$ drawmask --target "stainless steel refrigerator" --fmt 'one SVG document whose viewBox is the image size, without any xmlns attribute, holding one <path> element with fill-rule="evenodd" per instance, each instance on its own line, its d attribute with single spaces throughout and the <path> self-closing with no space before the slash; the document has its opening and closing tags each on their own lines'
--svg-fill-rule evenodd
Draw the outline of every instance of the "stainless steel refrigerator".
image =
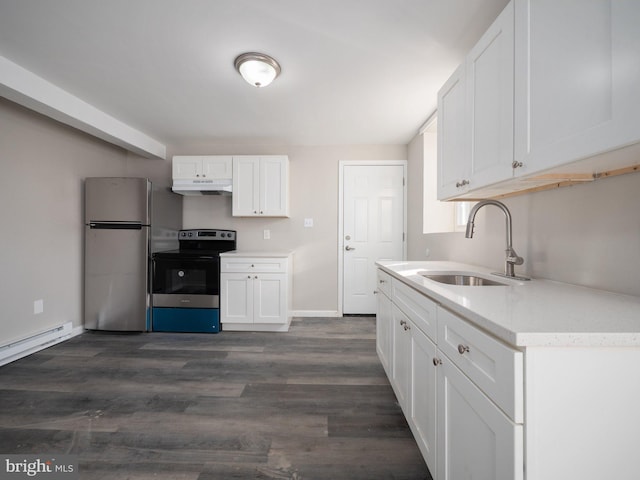
<svg viewBox="0 0 640 480">
<path fill-rule="evenodd" d="M 164 198 L 162 204 L 164 213 L 174 214 L 172 220 L 159 224 L 152 231 L 152 218 L 153 188 L 151 182 L 145 178 L 98 177 L 85 179 L 85 328 L 93 330 L 128 331 L 150 331 L 150 287 L 149 262 L 153 244 L 159 242 L 166 250 L 177 247 L 177 231 L 181 222 L 181 207 L 176 206 L 179 201 L 169 202 Z"/>
</svg>

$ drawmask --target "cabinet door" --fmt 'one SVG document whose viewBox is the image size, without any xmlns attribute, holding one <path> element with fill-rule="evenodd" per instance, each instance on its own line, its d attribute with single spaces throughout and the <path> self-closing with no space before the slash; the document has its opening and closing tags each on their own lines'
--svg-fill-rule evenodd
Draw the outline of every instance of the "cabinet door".
<svg viewBox="0 0 640 480">
<path fill-rule="evenodd" d="M 254 313 L 253 318 L 253 323 L 286 324 L 288 316 L 287 291 L 287 274 L 270 274 L 262 273 L 253 276 Z"/>
<path fill-rule="evenodd" d="M 221 323 L 253 323 L 254 298 L 253 291 L 253 277 L 247 273 L 229 273 L 221 275 L 221 282 L 220 297 L 221 299 L 220 310 Z"/>
<path fill-rule="evenodd" d="M 467 56 L 466 63 L 466 77 L 468 114 L 471 118 L 470 141 L 470 176 L 471 188 L 486 186 L 510 178 L 513 172 L 513 99 L 514 85 L 514 2 L 510 2 Z"/>
<path fill-rule="evenodd" d="M 199 178 L 202 172 L 202 156 L 174 156 L 172 159 L 172 179 L 190 179 Z"/>
<path fill-rule="evenodd" d="M 442 363 L 438 368 L 438 398 L 437 411 L 438 431 L 437 476 L 438 480 L 455 480 L 469 478 L 476 480 L 522 480 L 524 476 L 523 455 L 523 425 L 515 424 L 507 417 L 445 356 L 441 354 Z"/>
<path fill-rule="evenodd" d="M 216 179 L 232 179 L 232 156 L 204 156 L 202 159 L 202 176 L 207 178 Z"/>
<path fill-rule="evenodd" d="M 414 323 L 409 324 L 411 335 L 410 361 L 411 366 L 409 412 L 408 420 L 415 438 L 430 471 L 436 473 L 436 406 L 437 402 L 436 391 L 436 368 L 433 363 L 436 353 L 436 346 Z"/>
<path fill-rule="evenodd" d="M 259 208 L 260 204 L 259 195 L 260 169 L 260 162 L 259 157 L 251 156 L 233 157 L 233 175 L 232 216 L 255 216 L 259 214 Z"/>
<path fill-rule="evenodd" d="M 446 82 L 438 93 L 438 199 L 446 199 L 464 193 L 468 190 L 469 176 L 469 121 L 466 108 L 465 73 L 465 64 L 463 63 Z"/>
<path fill-rule="evenodd" d="M 581 0 L 549 1 L 516 0 L 515 153 L 516 160 L 523 163 L 522 174 L 528 174 L 590 156 L 638 141 L 640 137 L 640 33 L 640 6 L 636 0 L 601 0 L 585 2 Z"/>
<path fill-rule="evenodd" d="M 288 157 L 276 156 L 271 157 L 267 156 L 260 159 L 260 201 L 259 214 L 267 216 L 288 216 Z"/>
<path fill-rule="evenodd" d="M 392 304 L 390 299 L 382 292 L 378 290 L 377 303 L 376 328 L 376 349 L 381 362 L 389 378 L 392 371 L 390 367 L 392 342 Z"/>
<path fill-rule="evenodd" d="M 410 354 L 411 344 L 411 334 L 407 327 L 409 320 L 403 312 L 394 305 L 392 307 L 393 340 L 392 383 L 397 399 L 406 417 L 409 418 L 409 391 L 411 372 L 411 358 Z"/>
</svg>

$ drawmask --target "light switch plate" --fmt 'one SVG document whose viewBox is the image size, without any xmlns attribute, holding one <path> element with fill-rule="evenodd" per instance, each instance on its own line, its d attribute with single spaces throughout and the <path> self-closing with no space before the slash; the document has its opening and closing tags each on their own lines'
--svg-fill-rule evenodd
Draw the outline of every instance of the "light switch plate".
<svg viewBox="0 0 640 480">
<path fill-rule="evenodd" d="M 33 308 L 34 314 L 39 314 L 43 313 L 44 309 L 43 300 L 41 299 L 34 301 Z"/>
<path fill-rule="evenodd" d="M 271 238 L 270 231 L 271 230 L 265 229 L 263 232 L 263 236 L 264 240 L 269 240 Z"/>
</svg>

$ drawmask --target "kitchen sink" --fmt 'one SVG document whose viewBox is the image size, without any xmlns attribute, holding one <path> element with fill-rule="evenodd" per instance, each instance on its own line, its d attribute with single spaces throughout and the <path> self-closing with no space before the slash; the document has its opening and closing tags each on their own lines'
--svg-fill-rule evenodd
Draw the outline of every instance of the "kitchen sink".
<svg viewBox="0 0 640 480">
<path fill-rule="evenodd" d="M 507 284 L 483 277 L 467 274 L 438 274 L 434 273 L 420 272 L 419 274 L 424 277 L 437 282 L 451 285 L 470 286 L 507 286 Z"/>
</svg>

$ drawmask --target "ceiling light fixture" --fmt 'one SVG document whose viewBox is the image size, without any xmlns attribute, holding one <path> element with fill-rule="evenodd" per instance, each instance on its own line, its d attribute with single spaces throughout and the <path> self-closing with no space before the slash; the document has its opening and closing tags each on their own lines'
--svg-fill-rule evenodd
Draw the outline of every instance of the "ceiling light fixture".
<svg viewBox="0 0 640 480">
<path fill-rule="evenodd" d="M 251 52 L 240 54 L 235 60 L 234 63 L 235 68 L 248 83 L 259 88 L 269 85 L 281 72 L 281 68 L 277 61 L 266 54 Z"/>
</svg>

